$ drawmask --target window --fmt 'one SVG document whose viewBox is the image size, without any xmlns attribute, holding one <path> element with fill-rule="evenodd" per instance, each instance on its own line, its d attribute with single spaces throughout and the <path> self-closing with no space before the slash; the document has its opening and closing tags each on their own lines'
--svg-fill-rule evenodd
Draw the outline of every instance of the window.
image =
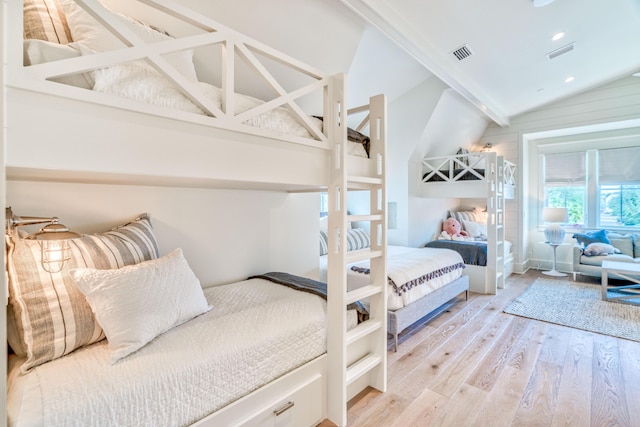
<svg viewBox="0 0 640 427">
<path fill-rule="evenodd" d="M 640 166 L 640 147 L 629 147 L 627 148 L 604 149 L 598 151 L 598 183 L 599 205 L 599 226 L 634 227 L 640 226 Z"/>
<path fill-rule="evenodd" d="M 571 152 L 567 153 L 548 154 L 544 158 L 545 202 L 545 206 L 552 207 L 566 207 L 568 210 L 569 224 L 584 224 L 587 193 L 587 187 L 586 152 Z"/>
<path fill-rule="evenodd" d="M 601 227 L 611 228 L 640 227 L 640 164 L 640 146 L 611 148 L 593 148 L 581 151 L 543 153 L 543 170 L 544 206 L 555 207 L 567 207 L 569 215 L 569 223 L 579 227 Z"/>
</svg>

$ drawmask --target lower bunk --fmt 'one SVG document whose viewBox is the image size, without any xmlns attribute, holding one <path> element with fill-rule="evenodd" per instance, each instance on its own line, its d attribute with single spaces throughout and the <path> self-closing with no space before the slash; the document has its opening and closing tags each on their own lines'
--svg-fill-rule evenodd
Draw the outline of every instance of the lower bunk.
<svg viewBox="0 0 640 427">
<path fill-rule="evenodd" d="M 163 333 L 135 352 L 112 364 L 107 339 L 22 372 L 20 368 L 25 359 L 14 355 L 9 360 L 7 409 L 10 426 L 165 425 L 179 426 L 190 425 L 206 426 L 261 425 L 266 422 L 295 426 L 315 426 L 326 417 L 326 300 L 307 292 L 301 292 L 264 279 L 254 279 L 203 289 L 206 300 L 211 308 L 206 312 Z"/>
<path fill-rule="evenodd" d="M 468 296 L 469 284 L 468 276 L 463 275 L 465 265 L 461 257 L 457 252 L 448 249 L 418 248 L 388 245 L 387 270 L 389 289 L 387 293 L 388 323 L 387 328 L 393 339 L 393 349 L 397 351 L 399 334 L 409 327 L 441 306 L 464 292 L 466 300 Z M 347 273 L 347 284 L 349 291 L 369 284 L 369 276 L 368 261 L 361 261 L 349 265 Z M 322 256 L 320 264 L 321 278 L 326 270 L 326 257 Z"/>
</svg>

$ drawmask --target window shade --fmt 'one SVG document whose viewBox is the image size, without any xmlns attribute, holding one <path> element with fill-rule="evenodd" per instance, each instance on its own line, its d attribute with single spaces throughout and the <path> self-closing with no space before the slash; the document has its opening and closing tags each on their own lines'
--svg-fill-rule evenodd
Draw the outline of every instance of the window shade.
<svg viewBox="0 0 640 427">
<path fill-rule="evenodd" d="M 627 148 L 603 149 L 598 151 L 598 172 L 600 184 L 620 184 L 622 183 L 629 184 L 633 182 L 640 183 L 640 147 L 625 147 Z"/>
<path fill-rule="evenodd" d="M 584 183 L 586 180 L 586 152 L 572 152 L 568 153 L 547 154 L 544 156 L 545 178 L 545 183 L 549 184 L 558 183 Z"/>
</svg>

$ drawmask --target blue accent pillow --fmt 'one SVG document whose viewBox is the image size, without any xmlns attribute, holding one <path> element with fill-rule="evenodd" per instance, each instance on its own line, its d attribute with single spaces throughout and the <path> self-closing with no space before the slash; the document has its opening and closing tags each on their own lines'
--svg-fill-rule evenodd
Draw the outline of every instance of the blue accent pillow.
<svg viewBox="0 0 640 427">
<path fill-rule="evenodd" d="M 578 242 L 584 246 L 587 246 L 592 243 L 599 243 L 612 244 L 608 237 L 605 230 L 597 230 L 599 231 L 594 231 L 581 234 L 576 232 L 573 236 Z"/>
</svg>

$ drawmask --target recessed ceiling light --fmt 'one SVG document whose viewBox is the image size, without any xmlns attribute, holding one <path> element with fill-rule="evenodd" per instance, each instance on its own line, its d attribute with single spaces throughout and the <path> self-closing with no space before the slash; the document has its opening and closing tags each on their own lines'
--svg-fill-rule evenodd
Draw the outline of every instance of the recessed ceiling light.
<svg viewBox="0 0 640 427">
<path fill-rule="evenodd" d="M 574 76 L 570 76 L 565 79 L 565 83 L 569 83 L 573 81 L 575 79 Z"/>
<path fill-rule="evenodd" d="M 564 37 L 565 33 L 563 32 L 558 32 L 552 36 L 552 40 L 555 41 L 559 40 Z"/>
</svg>

